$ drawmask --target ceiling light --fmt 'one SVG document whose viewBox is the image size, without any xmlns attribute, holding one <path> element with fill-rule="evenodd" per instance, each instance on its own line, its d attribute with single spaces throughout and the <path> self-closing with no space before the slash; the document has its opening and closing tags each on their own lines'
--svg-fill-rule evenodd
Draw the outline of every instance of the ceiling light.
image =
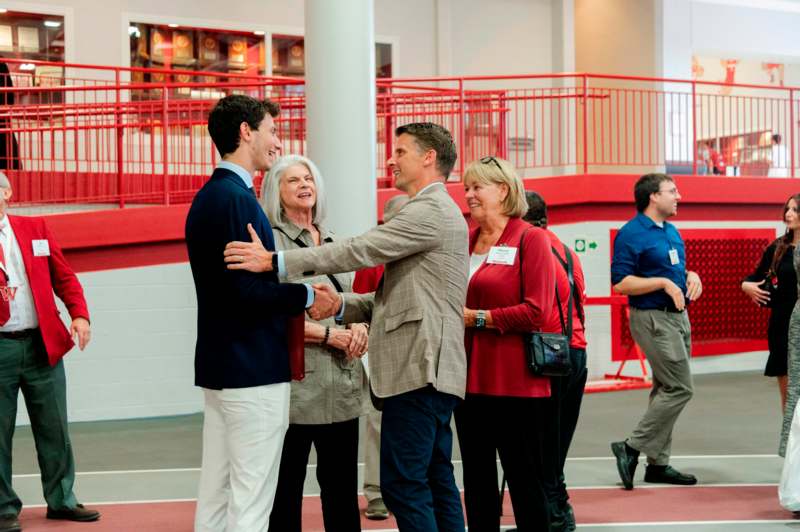
<svg viewBox="0 0 800 532">
<path fill-rule="evenodd" d="M 265 32 L 260 30 L 256 30 L 258 31 L 254 31 L 253 34 L 259 36 L 264 36 L 265 34 Z"/>
<path fill-rule="evenodd" d="M 33 70 L 35 70 L 35 65 L 31 63 L 24 63 L 20 65 L 19 69 L 22 70 L 28 71 Z"/>
<path fill-rule="evenodd" d="M 179 25 L 174 23 L 170 23 L 169 25 L 168 23 L 168 27 L 172 28 L 176 28 L 180 26 Z"/>
<path fill-rule="evenodd" d="M 45 26 L 51 28 L 56 28 L 60 27 L 62 23 L 58 21 L 47 20 L 43 22 Z"/>
<path fill-rule="evenodd" d="M 0 8 L 0 13 L 6 13 L 8 10 L 4 8 Z"/>
</svg>

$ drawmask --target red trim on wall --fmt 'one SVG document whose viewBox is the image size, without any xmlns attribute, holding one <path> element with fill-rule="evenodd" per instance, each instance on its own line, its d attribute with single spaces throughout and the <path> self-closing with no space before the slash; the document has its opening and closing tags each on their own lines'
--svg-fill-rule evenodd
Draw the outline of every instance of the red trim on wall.
<svg viewBox="0 0 800 532">
<path fill-rule="evenodd" d="M 117 246 L 65 250 L 65 255 L 69 263 L 76 272 L 87 272 L 169 264 L 189 262 L 185 242 L 181 240 L 176 242 L 154 242 L 143 244 L 133 244 Z"/>
<path fill-rule="evenodd" d="M 67 213 L 47 215 L 48 224 L 78 272 L 161 264 L 186 261 L 185 251 L 180 251 L 183 241 L 185 220 L 189 204 Z M 677 176 L 676 181 L 683 196 L 676 221 L 707 220 L 746 221 L 779 219 L 782 206 L 787 197 L 800 189 L 800 182 L 790 179 Z M 548 202 L 551 225 L 598 221 L 625 221 L 634 215 L 632 190 L 637 176 L 614 174 L 592 174 L 525 179 L 525 186 L 542 194 Z M 462 183 L 454 182 L 446 185 L 449 192 L 464 213 L 468 214 Z M 392 189 L 380 189 L 378 193 L 378 220 L 383 219 L 383 206 L 389 198 L 402 193 Z"/>
</svg>

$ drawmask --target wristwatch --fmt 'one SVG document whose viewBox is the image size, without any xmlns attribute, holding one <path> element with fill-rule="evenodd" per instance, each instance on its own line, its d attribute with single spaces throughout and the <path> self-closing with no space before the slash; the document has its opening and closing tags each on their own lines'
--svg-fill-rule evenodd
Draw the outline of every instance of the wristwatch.
<svg viewBox="0 0 800 532">
<path fill-rule="evenodd" d="M 479 329 L 485 328 L 486 324 L 486 310 L 477 310 L 476 313 L 475 327 Z"/>
<path fill-rule="evenodd" d="M 274 273 L 278 273 L 278 254 L 277 252 L 273 252 L 271 259 L 272 270 Z"/>
</svg>

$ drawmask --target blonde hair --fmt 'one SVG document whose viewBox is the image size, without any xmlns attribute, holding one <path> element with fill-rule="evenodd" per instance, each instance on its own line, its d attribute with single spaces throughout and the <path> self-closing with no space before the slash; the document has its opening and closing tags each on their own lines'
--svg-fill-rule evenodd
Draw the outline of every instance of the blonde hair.
<svg viewBox="0 0 800 532">
<path fill-rule="evenodd" d="M 483 158 L 472 162 L 466 168 L 463 181 L 465 185 L 471 182 L 476 182 L 482 184 L 506 185 L 508 189 L 508 194 L 501 204 L 501 208 L 504 215 L 516 218 L 521 217 L 527 213 L 528 205 L 525 195 L 524 185 L 511 163 L 504 159 L 492 156 Z"/>
</svg>

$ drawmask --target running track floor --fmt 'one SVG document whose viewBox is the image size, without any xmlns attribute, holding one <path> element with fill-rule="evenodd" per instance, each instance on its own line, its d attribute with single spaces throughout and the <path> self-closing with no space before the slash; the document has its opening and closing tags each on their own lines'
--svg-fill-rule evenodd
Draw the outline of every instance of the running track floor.
<svg viewBox="0 0 800 532">
<path fill-rule="evenodd" d="M 646 390 L 587 395 L 566 473 L 580 531 L 714 531 L 800 531 L 800 521 L 779 506 L 776 493 L 782 462 L 775 454 L 780 419 L 774 382 L 753 372 L 696 376 L 696 394 L 679 421 L 674 437 L 673 466 L 698 475 L 701 484 L 690 488 L 643 484 L 644 463 L 637 469 L 635 490 L 629 492 L 622 490 L 607 443 L 623 438 L 639 417 L 647 400 Z M 132 531 L 191 532 L 198 474 L 201 419 L 197 415 L 151 420 L 73 424 L 71 428 L 78 466 L 77 495 L 88 505 L 96 506 L 104 514 L 100 522 L 88 524 L 46 521 L 29 430 L 21 426 L 15 439 L 15 488 L 26 505 L 20 517 L 24 531 L 58 531 L 121 532 Z M 313 455 L 306 479 L 303 531 L 323 531 Z M 362 519 L 363 530 L 396 530 L 395 520 L 371 521 Z M 506 493 L 503 526 L 513 526 L 513 513 Z M 460 486 L 460 461 L 457 447 L 454 453 L 457 480 Z"/>
</svg>

